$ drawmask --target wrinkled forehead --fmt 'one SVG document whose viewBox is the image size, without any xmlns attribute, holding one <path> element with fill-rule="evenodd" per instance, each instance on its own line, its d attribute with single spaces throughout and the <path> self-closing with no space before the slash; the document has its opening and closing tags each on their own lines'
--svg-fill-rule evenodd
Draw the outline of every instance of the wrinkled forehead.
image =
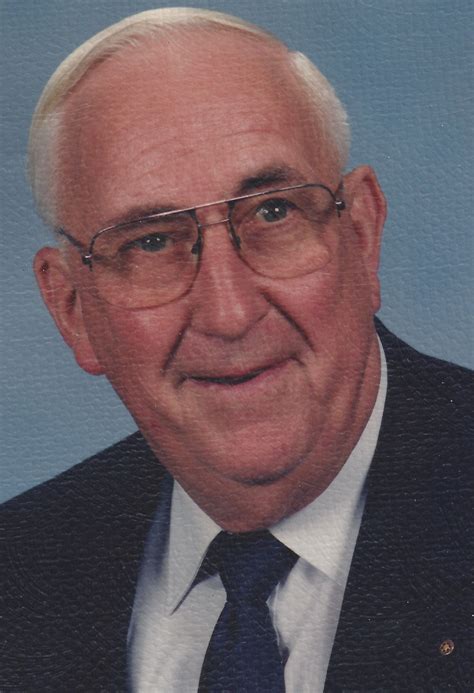
<svg viewBox="0 0 474 693">
<path fill-rule="evenodd" d="M 302 138 L 310 139 L 317 124 L 314 111 L 296 78 L 288 66 L 288 50 L 279 43 L 235 31 L 199 29 L 162 40 L 142 39 L 137 45 L 128 46 L 94 66 L 75 88 L 66 101 L 62 138 L 62 179 L 68 181 L 68 188 L 77 187 L 72 196 L 76 204 L 84 205 L 98 195 L 98 186 L 105 186 L 107 177 L 111 179 L 115 171 L 128 166 L 139 175 L 152 165 L 155 171 L 170 168 L 178 158 L 185 165 L 201 166 L 203 170 L 221 157 L 228 157 L 230 167 L 236 149 L 244 138 L 254 137 L 256 143 L 273 132 L 288 133 L 303 151 Z"/>
<path fill-rule="evenodd" d="M 140 112 L 146 108 L 155 110 L 160 119 L 155 125 L 163 125 L 177 114 L 192 125 L 205 113 L 209 123 L 221 120 L 220 108 L 233 102 L 238 110 L 243 104 L 261 110 L 262 101 L 267 101 L 269 114 L 277 115 L 277 109 L 284 106 L 295 113 L 305 109 L 307 102 L 301 87 L 288 65 L 288 52 L 286 47 L 276 41 L 225 28 L 200 29 L 180 29 L 180 34 L 157 38 L 141 38 L 136 45 L 127 46 L 93 66 L 68 97 L 65 105 L 67 129 L 78 128 L 83 129 L 93 123 L 106 121 L 107 126 L 123 113 L 129 115 Z"/>
</svg>

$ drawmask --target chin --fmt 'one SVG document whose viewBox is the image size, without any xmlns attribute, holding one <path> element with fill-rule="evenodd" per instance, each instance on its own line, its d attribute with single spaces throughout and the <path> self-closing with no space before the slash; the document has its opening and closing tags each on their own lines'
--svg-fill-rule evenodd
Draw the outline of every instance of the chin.
<svg viewBox="0 0 474 693">
<path fill-rule="evenodd" d="M 299 495 L 291 492 L 291 481 L 288 485 L 284 477 L 269 483 L 244 486 L 244 491 L 239 500 L 237 513 L 235 507 L 231 508 L 227 506 L 220 509 L 220 514 L 213 519 L 225 530 L 238 533 L 255 531 L 272 527 L 301 508 L 305 503 L 300 501 Z"/>
<path fill-rule="evenodd" d="M 288 428 L 256 426 L 254 431 L 244 429 L 239 436 L 225 435 L 211 445 L 198 446 L 202 449 L 195 451 L 209 470 L 222 478 L 248 486 L 269 486 L 286 477 L 296 470 L 307 456 L 313 445 L 313 436 L 304 435 L 300 430 L 288 437 Z"/>
</svg>

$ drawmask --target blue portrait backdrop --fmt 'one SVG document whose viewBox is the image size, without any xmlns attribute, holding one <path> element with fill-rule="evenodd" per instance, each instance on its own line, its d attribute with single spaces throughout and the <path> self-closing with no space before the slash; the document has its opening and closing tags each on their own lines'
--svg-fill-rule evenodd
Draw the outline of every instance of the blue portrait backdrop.
<svg viewBox="0 0 474 693">
<path fill-rule="evenodd" d="M 352 128 L 351 166 L 366 162 L 374 167 L 388 200 L 389 215 L 385 230 L 381 271 L 383 306 L 379 315 L 389 328 L 423 352 L 473 367 L 472 266 L 472 116 L 468 106 L 474 80 L 469 40 L 473 22 L 473 8 L 470 0 L 263 0 L 257 4 L 252 0 L 194 0 L 180 4 L 229 12 L 268 28 L 295 49 L 305 52 L 330 80 L 349 112 Z M 25 176 L 26 145 L 30 117 L 44 84 L 61 60 L 75 47 L 101 29 L 127 15 L 164 4 L 129 0 L 22 0 L 2 0 L 1 9 L 2 86 L 1 173 L 2 234 L 1 307 L 2 450 L 0 500 L 4 500 L 52 476 L 135 430 L 135 424 L 104 378 L 90 377 L 79 369 L 42 304 L 31 269 L 34 252 L 43 245 L 52 243 L 51 235 L 36 216 Z"/>
</svg>

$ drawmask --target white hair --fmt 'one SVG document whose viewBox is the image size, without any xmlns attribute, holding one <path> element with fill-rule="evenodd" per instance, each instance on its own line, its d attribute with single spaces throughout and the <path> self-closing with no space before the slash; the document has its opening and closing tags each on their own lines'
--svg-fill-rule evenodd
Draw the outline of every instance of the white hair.
<svg viewBox="0 0 474 693">
<path fill-rule="evenodd" d="M 57 223 L 56 197 L 58 182 L 57 178 L 58 136 L 63 116 L 61 108 L 70 92 L 93 66 L 128 45 L 137 46 L 143 37 L 152 36 L 159 38 L 186 27 L 199 25 L 214 28 L 226 28 L 242 32 L 279 45 L 284 45 L 270 33 L 252 24 L 231 15 L 207 10 L 188 8 L 163 8 L 141 12 L 126 18 L 100 32 L 81 45 L 62 62 L 47 82 L 35 109 L 30 130 L 28 149 L 28 175 L 38 210 L 46 223 L 54 227 Z M 347 114 L 331 85 L 310 60 L 301 53 L 288 51 L 288 64 L 315 112 L 320 133 L 329 143 L 335 155 L 337 165 L 342 169 L 346 164 L 349 150 L 350 134 Z"/>
</svg>

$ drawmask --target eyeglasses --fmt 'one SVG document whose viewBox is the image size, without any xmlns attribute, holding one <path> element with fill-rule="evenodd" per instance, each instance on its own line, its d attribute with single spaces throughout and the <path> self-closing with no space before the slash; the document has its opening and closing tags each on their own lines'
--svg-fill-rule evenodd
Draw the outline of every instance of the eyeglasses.
<svg viewBox="0 0 474 693">
<path fill-rule="evenodd" d="M 198 273 L 204 241 L 202 232 L 206 227 L 225 223 L 235 250 L 243 262 L 256 273 L 269 278 L 282 279 L 298 277 L 322 268 L 327 263 L 326 227 L 335 210 L 338 217 L 345 208 L 345 201 L 338 196 L 342 183 L 335 193 L 321 182 L 292 186 L 199 205 L 194 207 L 158 213 L 102 229 L 94 234 L 87 248 L 64 229 L 59 229 L 55 232 L 65 238 L 81 253 L 83 262 L 94 274 L 94 283 L 99 296 L 108 303 L 132 309 L 161 306 L 178 299 L 190 290 Z M 198 219 L 197 211 L 225 204 L 227 205 L 227 217 L 205 224 Z"/>
</svg>

